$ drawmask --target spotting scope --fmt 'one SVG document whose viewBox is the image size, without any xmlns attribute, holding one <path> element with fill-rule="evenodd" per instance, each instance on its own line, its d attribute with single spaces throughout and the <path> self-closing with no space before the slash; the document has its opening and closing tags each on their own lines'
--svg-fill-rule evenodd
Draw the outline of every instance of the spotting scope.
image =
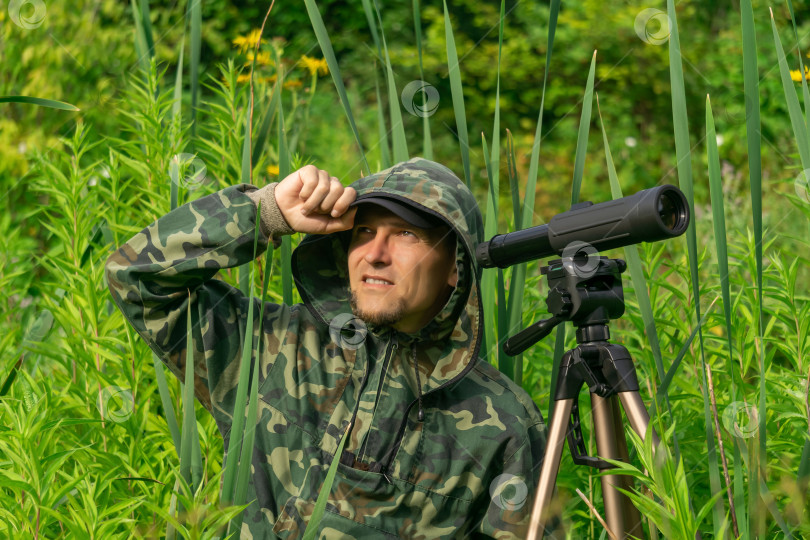
<svg viewBox="0 0 810 540">
<path fill-rule="evenodd" d="M 689 206 L 685 197 L 679 188 L 671 185 L 661 185 L 618 199 L 597 204 L 588 201 L 575 204 L 570 210 L 555 216 L 546 224 L 495 236 L 477 246 L 476 257 L 480 265 L 485 268 L 498 267 L 503 268 L 537 259 L 562 255 L 573 246 L 575 254 L 581 246 L 592 246 L 597 252 L 643 242 L 651 242 L 678 236 L 686 231 L 690 220 Z"/>
</svg>

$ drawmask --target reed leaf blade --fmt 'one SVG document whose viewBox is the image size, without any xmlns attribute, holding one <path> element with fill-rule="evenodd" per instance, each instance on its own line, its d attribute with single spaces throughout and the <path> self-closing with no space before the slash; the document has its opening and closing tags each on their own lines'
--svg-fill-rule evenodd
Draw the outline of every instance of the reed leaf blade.
<svg viewBox="0 0 810 540">
<path fill-rule="evenodd" d="M 135 48 L 137 57 L 137 61 L 144 73 L 148 73 L 151 58 L 143 24 L 142 13 L 135 0 L 131 0 L 131 6 L 135 27 Z"/>
<path fill-rule="evenodd" d="M 247 407 L 244 431 L 241 435 L 242 443 L 233 500 L 234 505 L 242 505 L 246 497 L 252 465 L 258 406 L 258 383 L 259 365 L 262 357 L 260 349 L 254 360 L 250 386 L 250 397 Z M 252 262 L 244 265 L 253 268 L 255 260 L 258 255 L 258 243 L 261 226 L 261 202 L 257 207 L 257 222 L 254 229 L 254 246 Z M 241 512 L 231 521 L 230 530 L 236 533 L 241 532 L 242 518 Z M 251 338 L 251 346 L 254 332 L 254 324 L 251 312 L 247 321 L 245 334 Z M 248 296 L 250 308 L 255 304 L 251 286 Z M 264 296 L 262 296 L 259 315 L 260 319 L 259 329 L 262 329 L 261 320 L 263 309 Z M 261 334 L 258 342 L 260 348 L 263 341 Z M 250 283 L 253 284 L 253 271 L 250 275 Z M 241 409 L 235 409 L 234 415 L 239 414 Z"/>
<path fill-rule="evenodd" d="M 810 143 L 808 137 L 809 132 L 789 73 L 789 69 L 782 44 L 778 34 L 774 18 L 771 11 L 771 23 L 774 41 L 778 59 L 779 70 L 789 115 L 801 162 L 802 171 L 796 182 L 803 182 L 806 190 L 809 185 L 810 175 Z M 810 475 L 810 440 L 806 440 L 803 448 L 797 473 L 797 479 L 805 483 Z M 760 412 L 760 421 L 765 416 Z"/>
<path fill-rule="evenodd" d="M 810 134 L 810 116 L 808 108 L 810 105 L 810 91 L 808 88 L 807 77 L 803 76 L 801 81 L 802 85 L 802 92 L 804 104 L 805 118 L 805 123 L 806 131 Z M 792 0 L 787 0 L 790 15 L 794 33 L 794 37 L 796 44 L 796 50 L 801 51 L 800 41 L 793 7 Z M 799 64 L 799 73 L 804 74 L 806 73 L 801 53 L 799 52 L 798 56 Z"/>
<path fill-rule="evenodd" d="M 379 87 L 379 78 L 376 68 L 375 70 L 375 83 L 376 101 L 378 109 L 377 115 L 378 121 L 378 128 L 380 152 L 380 160 L 383 169 L 387 169 L 392 165 L 391 158 L 391 153 L 389 144 L 388 133 L 385 122 L 383 103 L 381 99 Z M 371 171 L 365 171 L 370 174 Z"/>
<path fill-rule="evenodd" d="M 188 9 L 188 13 L 190 24 L 190 51 L 191 55 L 190 62 L 191 96 L 192 128 L 192 138 L 196 137 L 196 123 L 199 94 L 199 77 L 201 46 L 202 4 L 202 0 L 189 0 Z"/>
<path fill-rule="evenodd" d="M 573 177 L 571 204 L 576 204 L 579 200 L 580 193 L 584 170 L 585 161 L 587 153 L 588 139 L 590 125 L 592 112 L 594 77 L 595 77 L 596 51 L 594 51 L 588 75 L 581 117 L 578 132 Z"/>
<path fill-rule="evenodd" d="M 513 378 L 513 372 L 511 362 L 507 361 L 507 357 L 500 357 L 499 353 L 500 347 L 498 343 L 496 313 L 497 315 L 496 292 L 496 283 L 497 275 L 494 268 L 483 269 L 481 289 L 482 301 L 484 308 L 484 320 L 485 342 L 482 348 L 485 352 L 487 360 L 494 365 L 509 378 Z M 489 179 L 484 228 L 484 238 L 490 238 L 497 233 L 497 218 L 496 201 L 497 195 L 494 191 L 494 185 L 492 181 L 492 171 L 489 157 L 489 150 L 484 132 L 482 135 L 483 154 L 488 178 Z"/>
<path fill-rule="evenodd" d="M 76 112 L 81 110 L 72 104 L 50 99 L 27 96 L 0 96 L 0 103 L 11 103 L 32 104 L 45 107 Z"/>
<path fill-rule="evenodd" d="M 257 131 L 257 135 L 254 142 L 251 157 L 252 163 L 258 163 L 259 160 L 266 145 L 277 113 L 277 103 L 279 99 L 280 92 L 278 83 L 271 88 L 270 97 L 265 99 L 264 102 L 268 103 L 261 125 Z"/>
<path fill-rule="evenodd" d="M 472 187 L 470 168 L 468 135 L 464 100 L 456 45 L 452 27 L 447 7 L 446 0 L 443 0 L 446 45 L 448 69 L 448 74 L 451 87 L 451 95 L 456 123 L 457 131 L 456 135 L 458 139 L 463 166 L 465 183 L 468 187 Z"/>
<path fill-rule="evenodd" d="M 252 134 L 253 92 L 251 91 L 249 95 L 247 112 L 245 120 L 244 136 L 242 148 L 241 161 L 241 182 L 251 184 L 251 160 L 252 146 L 251 142 Z M 238 271 L 239 279 L 239 287 L 243 295 L 251 297 L 252 291 L 252 276 L 251 263 L 245 263 L 239 267 Z M 254 54 L 253 64 L 251 66 L 251 85 L 253 71 L 258 54 Z"/>
<path fill-rule="evenodd" d="M 523 298 L 525 286 L 525 274 L 526 264 L 524 263 L 512 267 L 511 280 L 504 318 L 503 331 L 499 331 L 500 341 L 504 342 L 508 337 L 521 330 L 523 325 Z M 507 167 L 512 199 L 513 222 L 515 230 L 520 229 L 521 220 L 521 205 L 514 143 L 511 131 L 507 129 Z M 518 385 L 522 385 L 523 379 L 523 353 L 512 358 L 512 363 L 514 367 L 514 380 Z M 500 286 L 505 291 L 506 286 Z"/>
<path fill-rule="evenodd" d="M 179 122 L 181 116 L 183 77 L 185 34 L 181 40 L 179 49 L 180 49 L 178 60 L 173 97 L 172 117 L 175 122 Z"/>
<path fill-rule="evenodd" d="M 289 235 L 282 236 L 280 255 L 281 255 L 281 270 L 282 296 L 284 304 L 289 305 L 293 305 L 293 279 L 291 267 L 291 239 Z M 278 147 L 279 169 L 279 180 L 283 179 L 291 173 L 291 157 L 287 146 L 285 120 L 282 100 L 278 99 Z M 278 80 L 279 88 L 283 88 L 283 70 L 280 70 Z"/>
<path fill-rule="evenodd" d="M 348 119 L 363 162 L 364 170 L 370 170 L 367 162 L 365 153 L 348 99 L 341 74 L 328 33 L 326 29 L 319 11 L 314 0 L 304 0 L 307 11 L 320 46 L 326 60 L 345 113 Z"/>
<path fill-rule="evenodd" d="M 672 91 L 672 106 L 678 176 L 680 187 L 687 199 L 691 216 L 695 216 L 691 159 L 683 69 L 677 19 L 673 0 L 667 0 L 667 12 L 670 28 L 669 46 L 670 76 Z M 700 350 L 701 368 L 703 379 L 702 391 L 704 404 L 705 435 L 707 446 L 711 495 L 715 494 L 721 489 L 716 449 L 713 434 L 707 386 L 705 358 L 702 331 L 698 324 L 698 338 Z M 697 265 L 697 246 L 695 220 L 691 219 L 686 234 L 693 297 L 697 322 L 701 320 L 700 296 Z M 719 498 L 713 509 L 713 526 L 715 534 L 719 534 L 724 518 L 723 504 Z"/>
<path fill-rule="evenodd" d="M 368 23 L 372 38 L 377 50 L 377 58 L 379 62 L 383 63 L 383 56 L 381 43 L 374 13 L 371 6 L 371 0 L 362 0 L 362 6 Z"/>
<path fill-rule="evenodd" d="M 149 4 L 149 0 L 140 0 L 140 6 L 142 26 L 144 33 L 144 39 L 147 51 L 150 57 L 154 56 L 154 44 L 153 31 L 151 23 Z"/>
<path fill-rule="evenodd" d="M 240 362 L 239 377 L 234 405 L 233 421 L 228 440 L 225 464 L 224 468 L 222 490 L 220 498 L 225 504 L 231 504 L 235 494 L 234 490 L 238 471 L 237 467 L 243 441 L 248 384 L 249 380 L 253 337 L 252 333 L 246 332 Z M 248 305 L 247 324 L 252 325 L 254 307 L 252 302 Z"/>
<path fill-rule="evenodd" d="M 330 464 L 325 481 L 320 490 L 311 516 L 304 533 L 302 540 L 315 540 L 320 524 L 337 470 L 337 465 L 339 462 L 338 456 L 341 456 L 349 433 L 351 429 L 351 421 L 346 429 Z"/>
<path fill-rule="evenodd" d="M 810 169 L 810 145 L 808 142 L 808 132 L 806 127 L 793 83 L 789 73 L 789 69 L 785 55 L 772 13 L 771 14 L 771 22 L 774 42 L 776 47 L 779 69 L 789 115 L 803 170 Z"/>
<path fill-rule="evenodd" d="M 414 27 L 416 40 L 417 52 L 419 66 L 420 80 L 424 81 L 423 55 L 422 44 L 421 15 L 420 3 L 419 0 L 413 0 L 412 4 L 413 8 Z M 429 119 L 432 114 L 422 114 L 423 128 L 423 150 L 422 154 L 425 159 L 433 160 L 433 150 Z M 428 95 L 424 85 L 421 92 L 423 100 L 423 110 L 427 110 L 428 100 Z"/>
<path fill-rule="evenodd" d="M 173 403 L 170 394 L 167 381 L 165 375 L 165 366 L 153 352 L 152 356 L 155 369 L 155 375 L 163 412 L 179 459 L 181 452 L 181 435 Z"/>
<path fill-rule="evenodd" d="M 387 84 L 388 88 L 390 123 L 391 123 L 393 158 L 394 163 L 406 162 L 409 158 L 403 121 L 398 99 L 399 95 L 394 77 L 393 70 L 390 59 L 380 14 L 375 1 L 375 10 L 379 26 L 380 36 L 382 41 Z"/>
<path fill-rule="evenodd" d="M 718 146 L 714 119 L 710 99 L 707 94 L 706 105 L 706 129 L 708 172 L 710 185 L 710 193 L 712 204 L 712 218 L 721 285 L 721 289 L 726 327 L 728 357 L 726 362 L 731 390 L 731 402 L 737 401 L 734 380 L 734 367 L 731 338 L 733 330 L 731 324 L 731 307 L 728 262 L 728 253 L 723 194 Z M 728 472 L 723 460 L 729 496 L 730 513 L 735 536 L 739 536 L 739 526 L 740 516 L 735 510 L 741 500 L 736 501 L 731 492 L 732 487 L 728 483 Z M 735 476 L 742 475 L 741 464 L 735 460 L 733 464 Z M 737 439 L 733 437 L 733 444 L 737 446 Z M 718 440 L 718 445 L 722 447 L 722 440 Z M 723 455 L 721 450 L 721 460 Z"/>
</svg>

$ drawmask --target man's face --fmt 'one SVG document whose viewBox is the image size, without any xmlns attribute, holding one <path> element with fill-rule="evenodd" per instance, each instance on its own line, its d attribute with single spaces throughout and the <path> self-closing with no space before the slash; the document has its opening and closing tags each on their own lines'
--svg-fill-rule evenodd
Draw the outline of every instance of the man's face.
<svg viewBox="0 0 810 540">
<path fill-rule="evenodd" d="M 353 312 L 364 321 L 380 325 L 389 325 L 404 333 L 413 333 L 425 326 L 446 303 L 453 288 L 457 283 L 457 271 L 455 263 L 455 238 L 448 228 L 423 229 L 412 225 L 383 207 L 371 204 L 360 205 L 355 217 L 348 253 L 348 266 Z"/>
</svg>

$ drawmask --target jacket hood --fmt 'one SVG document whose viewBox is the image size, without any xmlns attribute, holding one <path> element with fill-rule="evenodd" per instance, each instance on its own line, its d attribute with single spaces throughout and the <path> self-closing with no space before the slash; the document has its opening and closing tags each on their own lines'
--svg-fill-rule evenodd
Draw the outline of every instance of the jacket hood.
<svg viewBox="0 0 810 540">
<path fill-rule="evenodd" d="M 385 195 L 441 219 L 456 235 L 456 263 L 459 277 L 458 284 L 445 305 L 424 328 L 413 334 L 405 334 L 390 328 L 367 327 L 375 336 L 395 331 L 399 343 L 413 345 L 427 341 L 431 348 L 430 355 L 435 367 L 428 383 L 429 390 L 459 378 L 473 367 L 480 347 L 483 331 L 483 309 L 480 299 L 480 283 L 481 271 L 474 258 L 475 246 L 483 240 L 483 222 L 477 203 L 467 186 L 446 166 L 422 158 L 415 158 L 363 178 L 350 185 L 357 191 L 358 200 L 373 195 Z M 359 326 L 351 310 L 347 260 L 348 232 L 324 235 L 307 235 L 292 254 L 292 269 L 297 288 L 308 310 L 332 330 L 339 332 Z"/>
</svg>

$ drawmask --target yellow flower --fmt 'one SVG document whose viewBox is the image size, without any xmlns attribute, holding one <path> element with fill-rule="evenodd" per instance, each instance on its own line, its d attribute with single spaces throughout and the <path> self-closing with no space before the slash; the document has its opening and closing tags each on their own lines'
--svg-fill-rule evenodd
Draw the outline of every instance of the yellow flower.
<svg viewBox="0 0 810 540">
<path fill-rule="evenodd" d="M 794 81 L 798 82 L 802 80 L 801 78 L 800 71 L 798 70 L 790 70 L 791 79 Z M 810 79 L 810 68 L 807 66 L 805 66 L 805 79 L 806 77 L 809 81 Z"/>
<path fill-rule="evenodd" d="M 328 67 L 327 63 L 325 59 L 318 59 L 310 57 L 303 55 L 300 60 L 300 62 L 304 67 L 308 69 L 312 76 L 318 72 L 322 75 L 328 74 Z"/>
<path fill-rule="evenodd" d="M 270 53 L 266 51 L 264 52 L 260 52 L 257 57 L 252 51 L 248 51 L 246 56 L 248 61 L 245 65 L 250 65 L 253 61 L 255 55 L 256 57 L 256 64 L 263 65 L 272 65 L 273 62 L 270 58 Z"/>
<path fill-rule="evenodd" d="M 266 169 L 266 171 L 269 175 L 274 176 L 278 176 L 279 174 L 279 169 L 278 165 L 269 165 Z"/>
<path fill-rule="evenodd" d="M 257 82 L 260 81 L 266 83 L 273 83 L 276 79 L 276 74 L 270 76 L 262 77 L 257 76 L 255 79 Z M 244 74 L 245 73 L 238 75 L 237 79 L 237 83 L 248 83 L 250 80 L 250 73 Z"/>
<path fill-rule="evenodd" d="M 292 80 L 284 82 L 283 88 L 288 89 L 297 88 L 302 86 L 302 82 L 297 80 Z"/>
<path fill-rule="evenodd" d="M 241 52 L 245 52 L 251 48 L 255 48 L 257 44 L 260 40 L 260 29 L 254 29 L 246 36 L 239 36 L 233 40 L 233 44 L 239 47 Z"/>
</svg>

